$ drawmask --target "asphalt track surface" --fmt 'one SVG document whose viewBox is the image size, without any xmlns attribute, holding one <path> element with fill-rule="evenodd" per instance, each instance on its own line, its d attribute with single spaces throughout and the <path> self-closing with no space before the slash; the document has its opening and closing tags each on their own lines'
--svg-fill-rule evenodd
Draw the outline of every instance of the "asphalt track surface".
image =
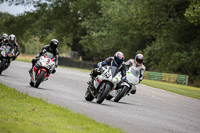
<svg viewBox="0 0 200 133">
<path fill-rule="evenodd" d="M 41 84 L 38 89 L 29 86 L 30 77 L 28 73 L 29 68 L 31 67 L 31 63 L 20 62 L 15 60 L 8 69 L 4 71 L 0 77 L 0 82 L 8 86 L 16 89 L 21 92 L 26 93 L 34 97 L 38 97 L 43 99 L 51 103 L 59 105 L 67 108 L 77 113 L 84 114 L 98 122 L 107 124 L 121 129 L 126 132 L 131 133 L 200 133 L 200 100 L 198 100 L 168 92 L 163 90 L 157 89 L 143 85 L 137 85 L 137 94 L 125 97 L 118 103 L 106 100 L 101 104 L 97 104 L 94 99 L 93 102 L 89 102 L 84 99 L 84 95 L 86 90 L 87 85 L 86 83 L 89 78 L 89 73 L 76 70 L 69 69 L 63 68 L 58 68 L 56 73 L 51 75 L 49 79 Z"/>
</svg>

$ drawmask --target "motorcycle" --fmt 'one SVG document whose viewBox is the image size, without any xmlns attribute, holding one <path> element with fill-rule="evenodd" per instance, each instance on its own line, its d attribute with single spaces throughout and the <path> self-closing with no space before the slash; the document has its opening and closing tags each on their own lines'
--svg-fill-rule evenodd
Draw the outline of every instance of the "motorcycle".
<svg viewBox="0 0 200 133">
<path fill-rule="evenodd" d="M 112 90 L 106 98 L 107 100 L 111 100 L 114 96 L 114 101 L 117 102 L 123 97 L 130 94 L 131 91 L 133 95 L 134 94 L 136 93 L 136 86 L 134 86 L 140 83 L 139 76 L 140 78 L 140 71 L 137 67 L 133 66 L 131 66 L 126 72 L 127 77 L 127 81 L 123 82 L 119 85 L 117 85 L 121 87 L 114 89 L 116 90 Z"/>
<path fill-rule="evenodd" d="M 0 51 L 1 55 L 0 53 L 0 62 L 1 60 L 0 65 L 0 76 L 1 74 L 1 73 L 9 67 L 10 63 L 13 59 L 14 56 L 15 58 L 15 51 L 12 47 L 7 45 L 3 45 L 2 47 L 1 45 Z"/>
<path fill-rule="evenodd" d="M 31 79 L 30 80 L 30 85 L 35 87 L 38 88 L 38 86 L 39 86 L 41 82 L 48 80 L 48 78 L 53 70 L 55 69 L 55 58 L 53 54 L 48 52 L 46 53 L 40 57 L 38 65 L 39 65 L 38 69 L 36 71 L 35 65 L 33 68 L 31 73 L 30 74 Z"/>
<path fill-rule="evenodd" d="M 121 74 L 118 73 L 118 68 L 114 66 L 106 66 L 101 68 L 100 71 L 101 74 L 96 77 L 97 78 L 91 79 L 88 83 L 88 87 L 85 94 L 85 98 L 87 101 L 91 101 L 95 98 L 96 98 L 96 102 L 100 104 L 102 103 L 112 89 L 114 89 L 121 80 Z"/>
</svg>

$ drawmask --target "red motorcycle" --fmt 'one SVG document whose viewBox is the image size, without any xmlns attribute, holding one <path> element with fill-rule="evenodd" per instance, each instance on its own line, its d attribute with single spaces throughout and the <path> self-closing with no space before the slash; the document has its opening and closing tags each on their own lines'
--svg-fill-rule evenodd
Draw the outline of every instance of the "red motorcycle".
<svg viewBox="0 0 200 133">
<path fill-rule="evenodd" d="M 55 69 L 55 58 L 53 54 L 48 52 L 46 53 L 42 56 L 40 58 L 36 64 L 39 66 L 38 69 L 34 66 L 31 73 L 30 74 L 31 78 L 30 83 L 30 85 L 35 87 L 37 88 L 40 84 L 42 82 L 48 80 L 48 78 L 53 70 Z"/>
</svg>

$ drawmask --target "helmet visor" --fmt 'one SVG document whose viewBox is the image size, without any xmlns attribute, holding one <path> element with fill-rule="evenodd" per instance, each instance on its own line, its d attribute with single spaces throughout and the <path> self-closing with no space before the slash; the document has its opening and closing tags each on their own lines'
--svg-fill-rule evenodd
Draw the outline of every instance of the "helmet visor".
<svg viewBox="0 0 200 133">
<path fill-rule="evenodd" d="M 124 60 L 122 57 L 122 59 L 116 58 L 116 60 L 115 60 L 119 66 L 120 65 L 121 65 Z"/>
<path fill-rule="evenodd" d="M 136 59 L 137 62 L 141 64 L 142 62 L 143 64 L 143 59 Z"/>
</svg>

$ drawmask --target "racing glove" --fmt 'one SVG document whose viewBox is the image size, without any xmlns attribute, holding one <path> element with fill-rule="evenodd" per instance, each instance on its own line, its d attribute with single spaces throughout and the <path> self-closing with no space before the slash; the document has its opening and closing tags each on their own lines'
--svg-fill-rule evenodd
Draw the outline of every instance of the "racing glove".
<svg viewBox="0 0 200 133">
<path fill-rule="evenodd" d="M 127 80 L 126 76 L 123 76 L 121 80 L 124 82 L 128 81 Z"/>
</svg>

